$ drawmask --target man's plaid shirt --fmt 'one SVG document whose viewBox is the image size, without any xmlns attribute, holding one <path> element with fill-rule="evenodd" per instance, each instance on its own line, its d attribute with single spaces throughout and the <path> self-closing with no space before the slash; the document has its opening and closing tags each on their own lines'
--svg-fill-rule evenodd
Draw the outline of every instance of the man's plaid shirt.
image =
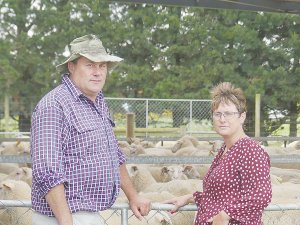
<svg viewBox="0 0 300 225">
<path fill-rule="evenodd" d="M 32 116 L 31 135 L 31 153 L 33 174 L 32 195 L 32 205 L 33 209 L 49 216 L 54 216 L 52 211 L 45 198 L 45 196 L 51 188 L 59 184 L 64 183 L 66 197 L 71 213 L 81 210 L 86 211 L 98 211 L 110 208 L 118 196 L 120 187 L 120 177 L 119 166 L 123 164 L 127 159 L 120 148 L 112 128 L 115 124 L 111 121 L 109 110 L 103 96 L 102 90 L 97 96 L 95 105 L 91 100 L 84 96 L 72 82 L 67 75 L 64 75 L 62 84 L 47 94 L 37 105 Z"/>
</svg>

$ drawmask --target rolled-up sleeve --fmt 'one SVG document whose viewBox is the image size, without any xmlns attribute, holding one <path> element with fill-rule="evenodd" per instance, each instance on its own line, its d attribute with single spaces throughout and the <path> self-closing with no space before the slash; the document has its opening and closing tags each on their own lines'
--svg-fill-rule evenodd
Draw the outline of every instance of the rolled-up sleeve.
<svg viewBox="0 0 300 225">
<path fill-rule="evenodd" d="M 62 144 L 62 140 L 65 134 L 63 130 L 63 113 L 61 108 L 57 105 L 53 105 L 42 109 L 36 109 L 32 116 L 31 135 L 31 153 L 33 174 L 33 178 L 35 182 L 37 190 L 35 190 L 40 192 L 40 196 L 43 197 L 49 192 L 51 188 L 65 182 L 66 186 L 68 182 L 64 172 Z"/>
</svg>

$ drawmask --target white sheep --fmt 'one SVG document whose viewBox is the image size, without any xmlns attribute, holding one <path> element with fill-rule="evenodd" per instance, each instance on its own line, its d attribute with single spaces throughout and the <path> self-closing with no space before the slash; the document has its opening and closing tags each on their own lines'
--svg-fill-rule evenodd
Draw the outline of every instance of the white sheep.
<svg viewBox="0 0 300 225">
<path fill-rule="evenodd" d="M 134 155 L 152 156 L 172 156 L 173 154 L 170 150 L 166 149 L 152 148 L 144 148 L 139 144 L 133 144 L 135 143 L 131 144 L 132 149 L 131 154 Z"/>
<path fill-rule="evenodd" d="M 32 169 L 27 167 L 22 167 L 13 172 L 8 175 L 5 180 L 12 180 L 21 181 L 19 180 L 26 182 L 31 188 L 32 184 Z"/>
<path fill-rule="evenodd" d="M 185 168 L 180 165 L 171 165 L 169 166 L 163 166 L 161 169 L 161 173 L 163 174 L 167 174 L 168 176 L 168 181 L 173 180 L 186 180 L 187 178 L 184 173 L 185 169 Z"/>
<path fill-rule="evenodd" d="M 290 147 L 291 148 L 295 148 L 296 150 L 300 150 L 300 141 L 294 141 L 285 146 L 289 148 Z M 285 147 L 283 144 L 281 147 Z"/>
<path fill-rule="evenodd" d="M 153 142 L 147 141 L 142 141 L 141 144 L 142 147 L 145 148 L 155 148 L 155 146 Z"/>
<path fill-rule="evenodd" d="M 176 142 L 177 141 L 158 141 L 155 145 L 155 147 L 163 147 L 170 148 L 174 146 Z"/>
<path fill-rule="evenodd" d="M 300 183 L 300 170 L 294 169 L 287 169 L 275 167 L 272 166 L 270 169 L 270 172 L 278 177 L 283 181 L 281 182 L 287 182 L 289 181 L 293 183 Z"/>
<path fill-rule="evenodd" d="M 17 163 L 0 163 L 0 173 L 9 174 L 12 172 L 16 171 L 19 167 Z"/>
<path fill-rule="evenodd" d="M 202 186 L 202 181 L 200 180 L 172 180 L 166 183 L 157 183 L 149 171 L 144 167 L 139 165 L 135 165 L 129 164 L 130 165 L 126 165 L 127 170 L 131 177 L 131 180 L 135 188 L 138 192 L 157 192 L 168 191 L 172 194 L 176 196 L 179 196 L 184 195 L 189 193 L 193 193 L 197 191 L 202 191 L 203 187 Z"/>
<path fill-rule="evenodd" d="M 185 166 L 184 167 L 184 173 L 187 177 L 189 179 L 199 179 L 200 181 L 201 177 L 199 173 L 193 165 L 187 165 Z"/>
<path fill-rule="evenodd" d="M 140 138 L 136 138 L 130 137 L 132 138 L 129 138 L 131 142 L 132 145 L 132 143 L 137 144 L 141 144 L 142 141 L 145 141 L 146 138 L 142 139 Z"/>
<path fill-rule="evenodd" d="M 193 173 L 196 172 L 200 175 L 200 179 L 203 180 L 204 178 L 211 166 L 211 164 L 191 164 L 191 165 L 195 170 L 196 171 L 192 170 L 189 172 Z"/>
<path fill-rule="evenodd" d="M 187 148 L 194 150 L 198 150 L 190 140 L 186 139 L 179 139 L 171 149 L 172 152 L 175 153 L 179 150 L 183 148 L 189 147 Z"/>
<path fill-rule="evenodd" d="M 26 141 L 19 140 L 18 142 L 2 142 L 1 146 L 0 151 L 2 155 L 17 155 L 19 151 L 20 152 L 26 149 L 30 149 L 30 142 L 26 142 Z"/>
<path fill-rule="evenodd" d="M 120 141 L 118 142 L 121 149 L 125 155 L 130 156 L 131 154 L 132 148 L 127 141 Z"/>
<path fill-rule="evenodd" d="M 31 188 L 26 182 L 22 181 L 6 180 L 1 183 L 0 188 L 0 193 L 1 199 L 6 200 L 17 200 L 30 201 L 31 199 Z M 27 208 L 23 207 L 11 207 L 10 210 L 5 210 L 0 216 L 0 221 L 9 221 L 8 225 L 9 224 L 24 225 L 31 225 L 32 223 L 32 219 L 33 211 Z"/>
</svg>

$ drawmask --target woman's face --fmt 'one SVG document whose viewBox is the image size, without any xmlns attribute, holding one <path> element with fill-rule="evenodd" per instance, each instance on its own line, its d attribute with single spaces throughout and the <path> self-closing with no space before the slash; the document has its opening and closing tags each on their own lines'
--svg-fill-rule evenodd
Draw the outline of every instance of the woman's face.
<svg viewBox="0 0 300 225">
<path fill-rule="evenodd" d="M 231 102 L 229 104 L 223 103 L 221 103 L 218 107 L 218 108 L 213 111 L 213 121 L 214 127 L 216 132 L 224 138 L 229 137 L 233 137 L 238 136 L 244 133 L 243 128 L 243 124 L 245 120 L 246 116 L 246 113 L 238 113 L 237 107 Z M 234 113 L 233 115 L 231 114 Z M 219 115 L 222 114 L 221 116 Z"/>
</svg>

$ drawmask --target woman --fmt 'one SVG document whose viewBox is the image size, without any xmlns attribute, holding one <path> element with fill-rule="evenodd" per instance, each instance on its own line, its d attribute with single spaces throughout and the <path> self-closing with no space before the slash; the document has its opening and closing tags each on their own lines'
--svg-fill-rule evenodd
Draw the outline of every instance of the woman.
<svg viewBox="0 0 300 225">
<path fill-rule="evenodd" d="M 246 100 L 241 89 L 234 87 L 230 82 L 224 82 L 215 87 L 212 92 L 212 117 L 215 131 L 224 138 L 224 144 L 220 149 L 203 181 L 203 192 L 197 192 L 174 198 L 163 202 L 164 204 L 171 203 L 175 204 L 171 213 L 175 212 L 180 207 L 190 203 L 195 203 L 198 207 L 197 215 L 195 220 L 195 224 L 208 225 L 248 224 L 255 225 L 259 225 L 263 224 L 261 220 L 263 210 L 270 202 L 272 196 L 270 174 L 270 160 L 268 155 L 261 147 L 258 143 L 244 133 L 243 125 L 246 117 Z"/>
</svg>

